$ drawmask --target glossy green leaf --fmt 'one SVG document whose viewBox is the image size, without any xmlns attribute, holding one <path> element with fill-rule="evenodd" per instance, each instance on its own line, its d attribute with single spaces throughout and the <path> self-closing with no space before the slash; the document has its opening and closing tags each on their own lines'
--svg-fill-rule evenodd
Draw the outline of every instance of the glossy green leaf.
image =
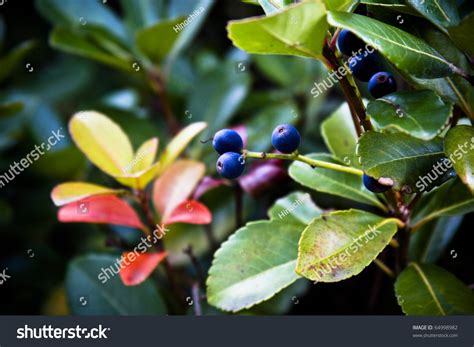
<svg viewBox="0 0 474 347">
<path fill-rule="evenodd" d="M 187 18 L 179 17 L 171 20 L 161 21 L 149 27 L 144 28 L 136 33 L 136 44 L 140 51 L 152 62 L 157 65 L 159 65 L 171 50 L 179 36 L 180 32 L 178 25 Z"/>
<path fill-rule="evenodd" d="M 289 169 L 289 175 L 297 182 L 305 186 L 315 190 L 321 192 L 343 197 L 349 199 L 369 205 L 377 206 L 382 209 L 385 209 L 384 205 L 377 199 L 376 195 L 366 189 L 363 184 L 362 177 L 347 173 L 327 169 L 317 168 L 313 169 L 307 164 L 295 161 L 291 165 Z M 312 154 L 308 157 L 315 159 L 335 163 L 340 163 L 328 154 Z"/>
<path fill-rule="evenodd" d="M 328 13 L 328 22 L 332 25 L 347 29 L 353 32 L 369 45 L 374 47 L 399 69 L 420 78 L 432 78 L 448 76 L 453 73 L 452 64 L 444 58 L 425 42 L 417 37 L 395 27 L 384 23 L 372 18 L 356 14 L 332 11 Z"/>
<path fill-rule="evenodd" d="M 99 27 L 107 31 L 116 37 L 125 40 L 127 39 L 127 33 L 120 19 L 110 10 L 108 6 L 99 1 L 93 0 L 84 0 L 80 1 L 72 0 L 36 0 L 36 6 L 40 14 L 56 26 L 75 27 L 81 25 L 82 27 L 93 26 Z"/>
<path fill-rule="evenodd" d="M 71 28 L 63 26 L 59 26 L 54 28 L 50 36 L 50 43 L 53 47 L 69 53 L 96 60 L 102 63 L 127 71 L 136 71 L 132 69 L 132 56 L 123 48 L 119 42 L 113 40 L 113 38 L 104 31 L 97 27 L 87 26 L 79 28 Z"/>
<path fill-rule="evenodd" d="M 426 0 L 422 1 L 416 0 L 407 0 L 407 3 L 420 13 L 424 17 L 443 30 L 447 27 L 455 26 L 459 23 L 460 19 L 459 14 L 457 8 L 457 4 L 455 0 Z"/>
<path fill-rule="evenodd" d="M 164 14 L 164 0 L 141 0 L 136 2 L 132 2 L 127 0 L 121 0 L 120 3 L 122 10 L 124 14 L 124 19 L 128 27 L 130 32 L 135 32 L 140 29 L 151 26 L 157 22 Z"/>
<path fill-rule="evenodd" d="M 434 91 L 403 91 L 390 94 L 376 100 L 370 102 L 367 107 L 367 113 L 371 118 L 378 129 L 382 129 L 390 131 L 400 131 L 423 140 L 430 140 L 439 134 L 447 124 L 452 112 L 452 105 L 445 103 Z"/>
<path fill-rule="evenodd" d="M 400 12 L 411 14 L 417 14 L 417 12 L 409 6 L 407 5 L 406 4 L 404 0 L 361 0 L 360 3 L 363 4 L 368 5 L 369 9 L 373 7 L 378 7 L 381 9 L 387 9 L 395 11 Z"/>
<path fill-rule="evenodd" d="M 269 221 L 258 221 L 249 223 L 244 227 L 240 229 L 227 240 L 215 254 L 207 282 L 207 297 L 210 304 L 226 311 L 238 311 L 252 306 L 269 299 L 286 287 L 296 281 L 300 277 L 293 271 L 296 264 L 298 241 L 303 228 L 300 224 L 293 224 L 285 222 Z"/>
<path fill-rule="evenodd" d="M 152 280 L 147 280 L 137 286 L 126 286 L 122 283 L 118 274 L 120 268 L 117 261 L 121 256 L 116 257 L 105 255 L 95 255 L 91 254 L 74 259 L 69 265 L 66 277 L 66 286 L 69 304 L 73 314 L 79 315 L 166 315 L 166 308 L 165 304 Z M 114 276 L 109 275 L 114 272 L 118 273 Z"/>
<path fill-rule="evenodd" d="M 458 175 L 465 185 L 466 184 L 474 195 L 474 129 L 472 126 L 464 125 L 460 125 L 451 129 L 446 136 L 444 140 L 444 148 L 446 154 L 451 161 Z"/>
<path fill-rule="evenodd" d="M 463 18 L 463 19 L 459 25 L 448 29 L 450 36 L 455 43 L 464 51 L 470 56 L 474 56 L 474 47 L 472 43 L 472 29 L 474 26 L 474 12 Z"/>
<path fill-rule="evenodd" d="M 454 275 L 443 269 L 434 265 L 424 265 L 415 263 L 411 263 L 399 276 L 395 284 L 395 289 L 399 303 L 404 313 L 408 315 L 438 316 L 474 314 L 474 295 L 472 291 L 458 279 Z"/>
<path fill-rule="evenodd" d="M 340 107 L 329 116 L 321 125 L 321 131 L 325 144 L 333 155 L 340 161 L 347 165 L 358 167 L 359 165 L 356 155 L 356 151 L 355 151 L 358 138 L 357 135 L 352 118 L 350 110 L 347 103 L 343 103 Z"/>
<path fill-rule="evenodd" d="M 193 121 L 198 120 L 206 121 L 209 125 L 209 132 L 212 134 L 226 125 L 230 119 L 235 113 L 249 91 L 250 83 L 250 77 L 248 73 L 238 73 L 235 64 L 227 62 L 225 64 L 221 64 L 203 76 L 196 82 L 190 95 L 187 107 L 188 113 Z"/>
<path fill-rule="evenodd" d="M 267 15 L 269 15 L 282 11 L 286 5 L 291 4 L 292 0 L 258 0 L 258 2 L 261 6 Z"/>
<path fill-rule="evenodd" d="M 407 192 L 413 192 L 420 190 L 419 177 L 432 172 L 436 163 L 445 158 L 444 152 L 442 146 L 442 140 L 438 138 L 430 141 L 424 141 L 402 133 L 392 133 L 392 134 L 370 131 L 363 134 L 360 139 L 357 150 L 357 154 L 363 169 L 367 174 L 377 179 L 382 177 L 391 179 L 393 182 L 393 187 L 397 190 L 403 189 Z"/>
<path fill-rule="evenodd" d="M 412 261 L 423 263 L 436 263 L 446 250 L 449 244 L 455 235 L 461 224 L 463 216 L 455 216 L 453 217 L 443 217 L 425 224 L 413 235 L 411 236 L 409 248 L 409 256 Z"/>
<path fill-rule="evenodd" d="M 378 255 L 388 244 L 397 231 L 397 223 L 395 219 L 388 219 L 360 210 L 346 210 L 327 213 L 313 220 L 302 233 L 299 243 L 298 260 L 296 268 L 296 272 L 309 279 L 319 282 L 337 282 L 356 275 L 363 271 Z"/>
<path fill-rule="evenodd" d="M 14 48 L 4 56 L 0 57 L 0 82 L 10 76 L 14 72 L 16 67 L 22 62 L 25 57 L 34 47 L 34 41 L 25 41 L 19 45 Z"/>
<path fill-rule="evenodd" d="M 324 0 L 327 9 L 333 11 L 345 11 L 350 12 L 354 9 L 356 8 L 359 3 L 359 0 Z"/>
<path fill-rule="evenodd" d="M 326 13 L 324 5 L 318 2 L 305 2 L 290 7 L 284 11 L 268 17 L 261 17 L 232 21 L 228 24 L 228 33 L 235 46 L 249 53 L 262 54 L 275 54 L 292 55 L 316 58 L 320 57 L 322 53 L 323 43 L 326 34 L 327 24 L 325 17 Z"/>
<path fill-rule="evenodd" d="M 305 225 L 310 223 L 313 219 L 321 214 L 322 210 L 313 202 L 309 193 L 305 193 L 297 191 L 275 201 L 272 207 L 269 209 L 268 214 L 271 220 L 280 220 L 289 223 L 299 223 Z"/>
<path fill-rule="evenodd" d="M 469 190 L 459 179 L 456 179 L 446 183 L 437 189 L 422 197 L 422 198 L 417 204 L 413 212 L 412 223 L 415 229 L 434 219 L 444 216 L 452 216 L 464 214 L 474 211 L 474 198 L 472 194 Z"/>
</svg>

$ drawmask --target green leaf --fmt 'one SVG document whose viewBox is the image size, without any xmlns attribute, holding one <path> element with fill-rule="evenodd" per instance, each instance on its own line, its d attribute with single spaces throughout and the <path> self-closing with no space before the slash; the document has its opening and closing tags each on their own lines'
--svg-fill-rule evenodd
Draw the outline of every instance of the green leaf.
<svg viewBox="0 0 474 347">
<path fill-rule="evenodd" d="M 333 11 L 344 11 L 351 12 L 356 8 L 359 3 L 359 0 L 324 0 L 327 9 Z"/>
<path fill-rule="evenodd" d="M 322 53 L 323 43 L 327 29 L 327 23 L 325 18 L 326 12 L 324 5 L 316 2 L 305 2 L 289 7 L 284 11 L 268 17 L 259 17 L 233 21 L 229 22 L 228 29 L 229 37 L 237 47 L 249 53 L 262 54 L 275 54 L 292 55 L 315 58 L 321 57 Z"/>
<path fill-rule="evenodd" d="M 382 177 L 391 179 L 395 190 L 403 190 L 409 193 L 422 189 L 419 180 L 420 177 L 432 172 L 436 163 L 445 158 L 442 146 L 442 140 L 439 138 L 429 141 L 424 141 L 402 133 L 397 133 L 389 134 L 370 131 L 363 134 L 360 139 L 357 150 L 357 154 L 363 169 L 367 174 L 377 179 Z"/>
<path fill-rule="evenodd" d="M 79 2 L 75 0 L 36 0 L 36 6 L 41 15 L 53 24 L 72 28 L 81 25 L 83 29 L 88 26 L 95 26 L 107 31 L 114 36 L 123 40 L 127 40 L 127 33 L 120 19 L 105 5 L 98 1 L 94 0 L 83 0 Z"/>
<path fill-rule="evenodd" d="M 432 221 L 422 226 L 410 239 L 409 252 L 409 258 L 413 261 L 424 263 L 436 263 L 443 254 L 445 250 L 455 235 L 461 224 L 463 216 L 455 216 L 453 217 L 443 217 Z"/>
<path fill-rule="evenodd" d="M 299 223 L 305 225 L 310 223 L 313 219 L 321 214 L 322 210 L 314 204 L 309 193 L 305 193 L 297 191 L 275 201 L 272 207 L 269 209 L 268 214 L 271 220 L 281 220 L 290 223 Z"/>
<path fill-rule="evenodd" d="M 154 64 L 159 65 L 169 53 L 173 47 L 181 32 L 178 28 L 178 24 L 184 21 L 185 17 L 179 17 L 171 20 L 161 21 L 149 27 L 144 28 L 136 33 L 136 44 L 139 50 Z M 175 28 L 177 28 L 175 32 Z"/>
<path fill-rule="evenodd" d="M 192 116 L 192 120 L 205 120 L 209 125 L 209 132 L 212 134 L 217 130 L 225 126 L 237 110 L 247 94 L 250 86 L 250 75 L 247 73 L 237 73 L 234 65 L 230 62 L 226 62 L 225 64 L 221 64 L 211 71 L 200 78 L 195 84 L 188 101 L 187 109 Z"/>
<path fill-rule="evenodd" d="M 456 179 L 443 185 L 439 188 L 422 197 L 422 198 L 416 205 L 416 207 L 413 211 L 412 224 L 415 229 L 432 220 L 444 216 L 452 216 L 464 214 L 474 211 L 474 198 L 468 188 L 458 179 Z"/>
<path fill-rule="evenodd" d="M 369 205 L 376 206 L 384 210 L 384 206 L 373 193 L 367 190 L 364 186 L 360 176 L 328 169 L 317 168 L 313 169 L 307 164 L 296 161 L 291 164 L 289 171 L 289 175 L 297 182 L 305 186 L 315 190 L 321 192 L 343 197 L 349 199 Z M 310 154 L 309 157 L 315 159 L 333 163 L 340 163 L 328 154 Z"/>
<path fill-rule="evenodd" d="M 8 77 L 14 72 L 16 67 L 20 64 L 27 54 L 31 51 L 34 46 L 34 41 L 25 41 L 11 50 L 8 54 L 0 58 L 0 82 L 4 80 Z"/>
<path fill-rule="evenodd" d="M 387 219 L 364 211 L 352 210 L 331 212 L 313 220 L 302 233 L 299 243 L 298 259 L 296 272 L 309 279 L 319 282 L 337 282 L 359 274 L 363 269 L 369 265 L 388 244 L 397 231 L 397 221 L 393 219 Z"/>
<path fill-rule="evenodd" d="M 321 130 L 322 136 L 326 145 L 332 154 L 340 161 L 347 165 L 351 165 L 355 167 L 360 167 L 356 155 L 356 146 L 358 138 L 357 135 L 352 118 L 350 110 L 347 103 L 343 103 L 340 107 L 329 116 L 321 125 Z"/>
<path fill-rule="evenodd" d="M 450 36 L 455 43 L 459 47 L 469 55 L 474 57 L 474 47 L 472 44 L 472 29 L 474 26 L 474 13 L 472 13 L 465 17 L 458 26 L 452 27 L 448 29 Z"/>
<path fill-rule="evenodd" d="M 391 10 L 410 14 L 414 15 L 418 14 L 416 11 L 409 6 L 407 6 L 403 0 L 361 0 L 360 3 L 368 5 L 368 9 L 371 9 L 373 7 L 380 7 L 380 9 L 387 9 Z"/>
<path fill-rule="evenodd" d="M 118 41 L 114 41 L 112 37 L 99 28 L 90 26 L 82 28 L 69 28 L 60 26 L 53 29 L 50 38 L 50 44 L 54 47 L 69 53 L 78 55 L 87 58 L 99 61 L 100 62 L 127 71 L 132 71 L 132 57 L 121 45 Z"/>
<path fill-rule="evenodd" d="M 297 255 L 298 240 L 301 234 L 302 228 L 301 224 L 293 224 L 285 222 L 269 221 L 259 221 L 249 223 L 244 227 L 240 229 L 227 240 L 215 254 L 207 282 L 207 297 L 210 304 L 223 310 L 235 312 L 252 306 L 269 299 L 286 287 L 296 281 L 299 277 L 294 271 Z"/>
<path fill-rule="evenodd" d="M 437 0 L 426 0 L 422 1 L 416 0 L 407 0 L 407 3 L 410 5 L 424 17 L 440 28 L 442 30 L 446 30 L 445 27 L 455 26 L 459 23 L 460 19 L 459 14 L 457 9 L 457 5 L 455 0 L 445 0 L 441 1 Z"/>
<path fill-rule="evenodd" d="M 399 276 L 395 284 L 395 289 L 399 303 L 404 313 L 410 315 L 437 316 L 474 314 L 474 293 L 458 279 L 454 275 L 443 269 L 434 265 L 423 265 L 415 263 L 411 263 Z"/>
<path fill-rule="evenodd" d="M 163 315 L 166 313 L 165 304 L 158 293 L 157 289 L 151 280 L 147 280 L 138 286 L 127 286 L 123 285 L 118 274 L 119 267 L 116 262 L 118 258 L 106 255 L 86 255 L 73 260 L 69 265 L 66 277 L 66 287 L 68 295 L 68 300 L 73 314 L 80 315 Z M 117 275 L 107 278 L 113 271 L 117 272 Z M 108 267 L 110 271 L 104 272 Z"/>
<path fill-rule="evenodd" d="M 267 15 L 269 15 L 282 11 L 287 4 L 291 4 L 292 0 L 258 0 L 258 2 L 261 6 Z"/>
<path fill-rule="evenodd" d="M 404 91 L 390 94 L 376 100 L 370 102 L 367 107 L 367 113 L 372 119 L 374 124 L 379 129 L 384 129 L 390 131 L 400 131 L 423 140 L 429 140 L 437 136 L 444 128 L 447 124 L 452 112 L 452 105 L 445 103 L 434 91 Z"/>
<path fill-rule="evenodd" d="M 444 146 L 445 152 L 451 161 L 459 177 L 463 183 L 465 183 L 474 195 L 474 129 L 472 126 L 464 125 L 460 125 L 451 129 L 446 136 L 444 140 Z"/>
<path fill-rule="evenodd" d="M 453 73 L 453 65 L 438 53 L 424 41 L 406 32 L 395 27 L 365 16 L 349 13 L 330 11 L 328 14 L 328 22 L 332 25 L 352 31 L 369 45 L 374 47 L 399 69 L 420 78 L 432 78 L 448 76 Z"/>
<path fill-rule="evenodd" d="M 164 0 L 144 0 L 133 2 L 126 0 L 121 0 L 120 2 L 124 15 L 125 22 L 126 22 L 130 32 L 134 32 L 145 27 L 148 27 L 154 24 L 163 16 L 164 12 Z"/>
<path fill-rule="evenodd" d="M 0 118 L 7 117 L 8 117 L 17 113 L 23 110 L 24 106 L 23 102 L 17 101 L 10 101 L 12 102 L 2 103 L 0 105 Z"/>
</svg>

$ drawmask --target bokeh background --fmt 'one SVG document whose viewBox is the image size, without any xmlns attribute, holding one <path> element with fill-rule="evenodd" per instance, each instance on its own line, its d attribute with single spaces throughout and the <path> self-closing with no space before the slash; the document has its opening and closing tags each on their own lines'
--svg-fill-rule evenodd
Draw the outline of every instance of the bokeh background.
<svg viewBox="0 0 474 347">
<path fill-rule="evenodd" d="M 250 149 L 265 150 L 270 148 L 271 131 L 275 125 L 285 122 L 295 123 L 303 134 L 302 152 L 326 151 L 319 129 L 321 122 L 339 106 L 343 99 L 337 86 L 315 99 L 309 94 L 314 82 L 322 81 L 327 73 L 318 62 L 292 57 L 250 56 L 232 47 L 226 33 L 226 21 L 262 14 L 260 7 L 234 0 L 209 1 L 187 0 L 155 1 L 162 7 L 155 13 L 133 14 L 141 5 L 156 2 L 151 0 L 93 1 L 106 12 L 95 12 L 89 1 L 64 1 L 76 4 L 74 10 L 66 15 L 53 4 L 61 1 L 24 1 L 5 0 L 0 7 L 0 104 L 4 105 L 0 117 L 0 174 L 4 173 L 14 161 L 18 161 L 49 136 L 52 130 L 61 129 L 67 134 L 67 123 L 72 114 L 81 110 L 94 109 L 105 113 L 124 128 L 135 146 L 152 136 L 159 136 L 163 145 L 170 136 L 159 99 L 150 87 L 142 65 L 136 65 L 133 55 L 128 71 L 60 50 L 51 46 L 49 37 L 53 27 L 59 23 L 78 30 L 99 23 L 105 27 L 123 26 L 131 37 L 141 28 L 163 19 L 187 15 L 203 4 L 210 9 L 177 54 L 166 62 L 167 88 L 173 111 L 181 126 L 200 120 L 208 121 L 210 126 L 199 139 L 209 138 L 215 130 L 228 126 L 245 125 Z M 0 272 L 5 269 L 10 278 L 0 286 L 0 314 L 72 314 L 76 304 L 68 297 L 65 282 L 69 261 L 82 254 L 121 254 L 115 240 L 122 238 L 131 244 L 137 240 L 136 232 L 124 228 L 86 224 L 59 224 L 56 217 L 57 210 L 50 198 L 51 189 L 61 181 L 82 180 L 113 186 L 118 185 L 90 164 L 67 136 L 49 152 L 0 190 Z M 371 266 L 357 277 L 335 284 L 298 284 L 269 304 L 259 305 L 251 312 L 255 314 L 402 314 L 394 296 L 392 284 L 376 267 Z M 460 226 L 437 263 L 467 283 L 474 282 L 473 218 L 471 214 L 459 219 Z M 245 221 L 266 218 L 266 211 L 276 199 L 296 189 L 306 191 L 287 177 L 279 176 L 272 181 L 258 177 L 260 189 L 243 193 Z M 222 187 L 204 196 L 204 200 L 214 214 L 212 230 L 219 244 L 235 229 L 235 192 L 233 187 Z M 168 242 L 176 254 L 175 258 L 184 268 L 189 267 L 181 251 L 185 245 L 192 244 L 204 269 L 209 267 L 214 249 L 208 244 L 202 227 L 184 227 Z M 188 156 L 206 161 L 209 175 L 215 175 L 215 156 L 210 146 L 195 141 L 186 152 Z M 310 193 L 319 206 L 327 209 L 349 207 L 348 202 L 326 195 Z M 156 45 L 166 45 L 167 38 L 156 37 Z M 220 314 L 217 310 L 206 308 L 211 314 Z"/>
</svg>

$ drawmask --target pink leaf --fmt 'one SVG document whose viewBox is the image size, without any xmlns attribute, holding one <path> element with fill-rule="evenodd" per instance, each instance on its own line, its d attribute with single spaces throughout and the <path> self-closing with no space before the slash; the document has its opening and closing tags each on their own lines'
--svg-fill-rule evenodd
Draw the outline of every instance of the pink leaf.
<svg viewBox="0 0 474 347">
<path fill-rule="evenodd" d="M 194 192 L 192 196 L 192 200 L 197 200 L 203 195 L 209 191 L 214 189 L 222 185 L 228 185 L 228 180 L 222 179 L 217 179 L 210 176 L 205 176 L 199 183 Z"/>
<path fill-rule="evenodd" d="M 212 219 L 212 215 L 206 206 L 197 201 L 193 200 L 188 200 L 183 202 L 174 209 L 166 220 L 163 221 L 164 224 L 171 224 L 181 222 L 181 223 L 196 224 L 207 224 L 211 223 Z"/>
<path fill-rule="evenodd" d="M 120 225 L 143 229 L 144 227 L 137 214 L 126 202 L 113 195 L 100 195 L 98 196 L 92 196 L 63 206 L 58 212 L 58 220 L 61 222 L 75 222 L 96 223 L 100 223 Z"/>
<path fill-rule="evenodd" d="M 132 286 L 137 285 L 145 281 L 163 259 L 167 256 L 167 252 L 153 253 L 152 253 L 123 252 L 120 273 L 121 281 L 127 286 Z"/>
</svg>

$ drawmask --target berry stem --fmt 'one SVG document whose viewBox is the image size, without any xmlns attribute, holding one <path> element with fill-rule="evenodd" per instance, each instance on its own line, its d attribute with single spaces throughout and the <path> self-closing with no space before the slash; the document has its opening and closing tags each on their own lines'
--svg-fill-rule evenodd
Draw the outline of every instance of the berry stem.
<svg viewBox="0 0 474 347">
<path fill-rule="evenodd" d="M 385 273 L 390 277 L 393 278 L 395 278 L 395 275 L 393 270 L 392 270 L 386 265 L 381 261 L 375 258 L 374 263 L 376 265 Z"/>
<path fill-rule="evenodd" d="M 341 172 L 343 172 L 360 176 L 363 176 L 363 171 L 358 169 L 338 164 L 323 161 L 310 158 L 304 155 L 300 155 L 297 151 L 293 153 L 289 154 L 277 153 L 255 152 L 244 150 L 243 153 L 244 157 L 248 158 L 265 159 L 274 159 L 293 160 L 302 162 L 314 167 L 329 169 Z"/>
</svg>

